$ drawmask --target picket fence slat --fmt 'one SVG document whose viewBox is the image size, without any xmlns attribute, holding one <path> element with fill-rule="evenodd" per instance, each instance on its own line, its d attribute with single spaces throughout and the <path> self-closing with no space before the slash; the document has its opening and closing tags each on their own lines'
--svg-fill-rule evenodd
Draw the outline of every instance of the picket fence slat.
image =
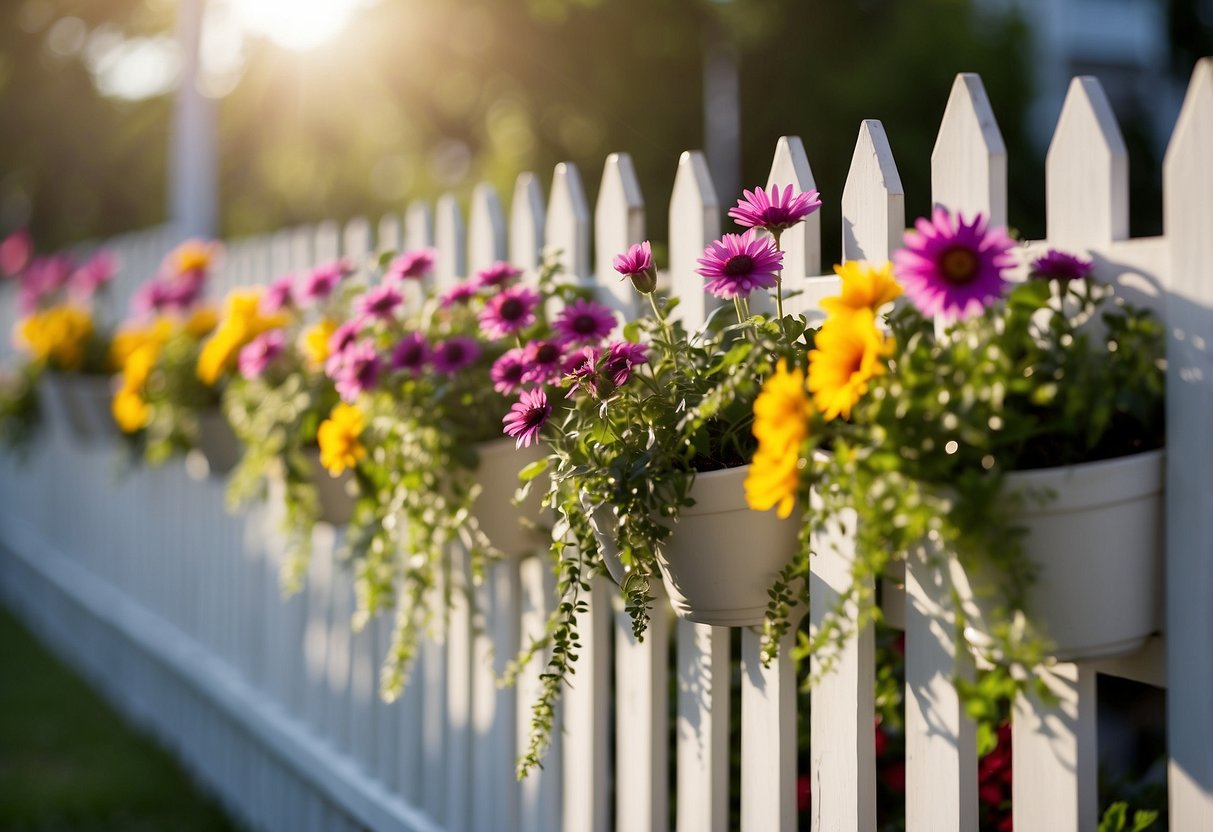
<svg viewBox="0 0 1213 832">
<path fill-rule="evenodd" d="M 669 266 L 668 291 L 682 301 L 674 314 L 691 330 L 699 326 L 719 300 L 703 292 L 704 279 L 694 271 L 706 246 L 720 235 L 720 206 L 705 157 L 699 151 L 686 151 L 680 157 L 669 206 Z"/>
<path fill-rule="evenodd" d="M 595 274 L 598 298 L 610 306 L 629 320 L 637 316 L 641 308 L 640 296 L 628 280 L 620 280 L 613 267 L 613 258 L 644 238 L 645 232 L 645 206 L 631 157 L 625 153 L 613 153 L 606 159 L 594 215 L 595 241 Z"/>
<path fill-rule="evenodd" d="M 821 272 L 821 236 L 820 232 L 821 208 L 800 224 L 784 232 L 780 242 L 785 253 L 783 275 L 786 291 L 799 288 L 802 279 L 817 277 Z M 805 192 L 818 188 L 801 138 L 797 136 L 782 136 L 778 141 L 767 183 L 767 189 L 778 187 L 781 191 L 792 184 L 794 192 Z"/>
<path fill-rule="evenodd" d="M 423 688 L 421 733 L 423 766 L 421 771 L 422 807 L 430 817 L 442 822 L 445 814 L 447 768 L 446 764 L 448 728 L 446 718 L 447 655 L 446 642 L 448 637 L 447 614 L 443 609 L 446 577 L 441 574 L 428 599 L 431 608 L 436 611 L 430 637 L 422 641 L 419 653 Z"/>
<path fill-rule="evenodd" d="M 472 796 L 471 736 L 472 652 L 473 623 L 469 597 L 471 589 L 468 583 L 470 572 L 468 552 L 458 543 L 450 546 L 447 576 L 450 603 L 446 615 L 446 642 L 447 658 L 444 694 L 446 727 L 445 744 L 446 775 L 444 823 L 449 832 L 472 830 L 470 801 Z"/>
<path fill-rule="evenodd" d="M 677 624 L 677 738 L 676 832 L 725 832 L 729 824 L 729 722 L 731 694 L 729 629 L 679 620 Z"/>
<path fill-rule="evenodd" d="M 525 270 L 524 281 L 533 282 L 535 270 L 542 260 L 544 245 L 544 231 L 546 215 L 542 190 L 537 177 L 532 172 L 523 172 L 517 177 L 512 197 L 508 234 L 509 244 L 508 251 L 510 263 Z"/>
<path fill-rule="evenodd" d="M 949 96 L 931 159 L 932 198 L 935 205 L 969 216 L 977 212 L 985 214 L 992 226 L 1005 226 L 1007 222 L 1007 155 L 1005 146 L 986 92 L 979 76 L 971 73 L 962 73 L 956 78 Z"/>
<path fill-rule="evenodd" d="M 427 202 L 418 200 L 410 203 L 406 211 L 404 225 L 404 246 L 406 250 L 421 249 L 435 246 L 434 216 L 430 206 Z"/>
<path fill-rule="evenodd" d="M 740 832 L 794 832 L 797 827 L 796 802 L 796 759 L 798 746 L 796 680 L 791 653 L 795 643 L 794 629 L 780 642 L 778 656 L 764 666 L 760 634 L 746 627 L 741 633 L 741 731 Z"/>
<path fill-rule="evenodd" d="M 564 737 L 561 758 L 564 796 L 560 828 L 566 832 L 608 832 L 609 737 L 608 730 L 610 707 L 608 692 L 611 656 L 611 600 L 617 589 L 599 577 L 592 580 L 587 613 L 578 617 L 577 626 L 581 647 L 572 686 L 564 691 L 562 709 Z"/>
<path fill-rule="evenodd" d="M 576 165 L 569 161 L 555 165 L 544 229 L 545 244 L 548 250 L 559 253 L 560 261 L 566 274 L 575 281 L 590 286 L 590 214 L 580 174 Z"/>
<path fill-rule="evenodd" d="M 1213 261 L 1213 167 L 1209 163 L 1209 150 L 1213 145 L 1213 59 L 1203 58 L 1196 66 L 1164 163 L 1164 222 L 1171 249 L 1167 307 L 1167 436 L 1169 448 L 1182 450 L 1168 456 L 1166 478 L 1166 616 L 1168 704 L 1168 779 L 1170 822 L 1172 829 L 1213 829 L 1213 756 L 1208 751 L 1213 738 L 1213 653 L 1209 649 L 1209 633 L 1213 632 L 1213 606 L 1208 602 L 1213 581 L 1213 445 L 1208 428 L 1213 422 L 1213 352 L 1210 347 L 1210 319 L 1213 314 L 1213 284 L 1208 267 Z"/>
<path fill-rule="evenodd" d="M 479 183 L 473 190 L 471 202 L 468 235 L 468 273 L 473 274 L 505 258 L 506 242 L 505 219 L 500 200 L 495 189 L 487 183 Z"/>
</svg>

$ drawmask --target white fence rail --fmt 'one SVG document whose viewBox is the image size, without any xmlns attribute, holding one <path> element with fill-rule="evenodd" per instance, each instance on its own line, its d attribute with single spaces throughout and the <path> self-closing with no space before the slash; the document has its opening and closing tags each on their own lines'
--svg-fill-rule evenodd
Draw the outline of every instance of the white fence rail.
<svg viewBox="0 0 1213 832">
<path fill-rule="evenodd" d="M 646 642 L 635 644 L 611 586 L 597 585 L 579 629 L 584 649 L 560 713 L 562 730 L 541 771 L 518 785 L 511 764 L 529 725 L 533 685 L 500 692 L 493 681 L 505 655 L 540 627 L 552 595 L 545 563 L 536 559 L 497 566 L 476 593 L 479 611 L 457 604 L 423 648 L 413 681 L 400 701 L 387 706 L 374 695 L 377 662 L 387 644 L 384 626 L 352 634 L 350 575 L 333 559 L 336 533 L 322 526 L 305 592 L 283 603 L 277 589 L 279 545 L 270 508 L 235 516 L 224 513 L 222 483 L 191 481 L 178 463 L 156 470 L 118 471 L 111 448 L 79 448 L 57 433 L 37 447 L 28 468 L 5 460 L 0 478 L 0 589 L 13 606 L 132 717 L 150 726 L 252 827 L 261 829 L 508 830 L 724 830 L 730 826 L 730 798 L 739 800 L 741 829 L 772 832 L 796 828 L 797 699 L 789 649 L 764 669 L 755 632 L 740 632 L 740 656 L 730 656 L 730 632 L 655 614 Z M 1171 829 L 1213 830 L 1213 409 L 1213 59 L 1199 63 L 1166 159 L 1166 236 L 1128 239 L 1127 153 L 1099 84 L 1085 77 L 1071 86 L 1048 157 L 1048 242 L 1089 253 L 1102 280 L 1115 281 L 1166 317 L 1169 335 L 1166 640 L 1157 637 L 1138 655 L 1099 664 L 1058 665 L 1049 672 L 1057 702 L 1019 701 L 1014 710 L 1014 823 L 1018 830 L 1093 830 L 1096 822 L 1095 673 L 1123 675 L 1168 687 Z M 645 237 L 645 206 L 627 155 L 607 159 L 593 215 L 575 166 L 557 165 L 546 205 L 534 174 L 519 176 L 508 218 L 491 186 L 476 187 L 467 224 L 455 197 L 410 206 L 404 216 L 286 230 L 228 244 L 217 290 L 257 282 L 337 256 L 435 243 L 439 250 L 438 285 L 503 256 L 532 269 L 544 245 L 562 249 L 573 273 L 623 311 L 633 303 L 608 267 L 610 255 Z M 949 681 L 958 669 L 934 591 L 910 566 L 903 594 L 886 592 L 887 613 L 906 627 L 907 829 L 916 832 L 977 829 L 977 772 L 973 732 Z M 834 672 L 812 693 L 813 830 L 869 830 L 875 828 L 874 648 L 871 630 L 855 635 Z M 931 163 L 934 203 L 1006 221 L 1007 155 L 979 78 L 965 74 L 952 89 Z M 842 209 L 844 258 L 884 260 L 898 244 L 906 219 L 898 168 L 880 121 L 863 122 L 844 191 L 822 210 Z M 711 302 L 692 266 L 706 243 L 720 232 L 722 208 L 700 153 L 681 155 L 670 207 L 669 286 L 685 299 L 679 313 L 693 323 Z M 786 239 L 795 309 L 810 312 L 837 284 L 821 271 L 819 224 L 816 216 Z M 114 240 L 127 270 L 109 312 L 115 314 L 169 246 L 171 229 Z M 844 555 L 825 546 L 812 567 L 813 621 L 827 609 L 848 568 Z M 799 138 L 780 139 L 768 183 L 813 187 L 813 174 Z M 729 782 L 731 667 L 740 659 L 741 780 Z"/>
</svg>

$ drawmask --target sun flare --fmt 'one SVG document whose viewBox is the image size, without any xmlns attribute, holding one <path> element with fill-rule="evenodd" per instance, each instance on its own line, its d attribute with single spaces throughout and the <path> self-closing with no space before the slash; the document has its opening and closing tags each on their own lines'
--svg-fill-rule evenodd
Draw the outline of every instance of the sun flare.
<svg viewBox="0 0 1213 832">
<path fill-rule="evenodd" d="M 355 11 L 370 4 L 373 0 L 232 0 L 232 5 L 246 31 L 262 35 L 288 49 L 304 51 L 321 45 L 337 36 Z"/>
</svg>

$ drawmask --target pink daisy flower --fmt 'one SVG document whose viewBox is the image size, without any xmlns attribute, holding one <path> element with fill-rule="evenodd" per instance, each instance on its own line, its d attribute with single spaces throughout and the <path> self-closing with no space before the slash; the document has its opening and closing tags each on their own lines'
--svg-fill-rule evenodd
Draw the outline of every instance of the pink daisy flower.
<svg viewBox="0 0 1213 832">
<path fill-rule="evenodd" d="M 520 348 L 513 348 L 506 352 L 493 363 L 490 372 L 490 378 L 493 383 L 494 390 L 505 395 L 510 395 L 517 391 L 523 383 L 522 379 L 526 366 L 524 358 L 524 350 Z"/>
<path fill-rule="evenodd" d="M 297 288 L 296 302 L 304 306 L 327 299 L 341 281 L 353 274 L 352 264 L 345 260 L 338 260 L 318 266 L 308 273 Z"/>
<path fill-rule="evenodd" d="M 558 340 L 533 340 L 524 347 L 523 360 L 525 365 L 522 380 L 528 383 L 548 384 L 557 382 L 563 374 L 565 357 L 562 345 Z"/>
<path fill-rule="evenodd" d="M 522 275 L 522 270 L 517 268 L 504 261 L 499 261 L 478 272 L 474 278 L 476 285 L 480 288 L 505 286 Z"/>
<path fill-rule="evenodd" d="M 782 268 L 783 256 L 770 238 L 759 238 L 753 228 L 741 234 L 724 234 L 721 239 L 713 242 L 705 249 L 703 257 L 698 260 L 700 268 L 696 271 L 707 280 L 705 290 L 727 301 L 737 297 L 747 297 L 755 288 L 774 288 L 777 284 L 776 273 Z"/>
<path fill-rule="evenodd" d="M 482 328 L 490 338 L 502 338 L 521 331 L 535 322 L 535 311 L 541 299 L 537 292 L 525 286 L 508 288 L 490 299 L 478 316 Z"/>
<path fill-rule="evenodd" d="M 272 362 L 283 352 L 285 345 L 285 338 L 282 330 L 276 329 L 262 334 L 241 349 L 238 359 L 239 371 L 243 377 L 250 380 L 259 377 Z"/>
<path fill-rule="evenodd" d="M 610 335 L 614 328 L 616 322 L 614 314 L 608 307 L 589 300 L 579 298 L 560 312 L 553 324 L 554 329 L 566 344 L 586 344 L 596 342 Z"/>
<path fill-rule="evenodd" d="M 345 350 L 331 369 L 326 366 L 326 371 L 334 381 L 336 389 L 343 401 L 352 403 L 363 393 L 377 386 L 382 366 L 382 361 L 371 340 L 362 340 Z"/>
<path fill-rule="evenodd" d="M 598 363 L 601 356 L 601 350 L 592 346 L 587 346 L 573 355 L 571 360 L 567 363 L 565 377 L 571 383 L 565 399 L 572 398 L 579 390 L 583 390 L 596 399 L 600 398 L 610 390 L 603 390 L 602 380 L 598 372 Z"/>
<path fill-rule="evenodd" d="M 540 432 L 552 412 L 552 408 L 542 388 L 522 392 L 519 401 L 512 405 L 510 412 L 503 419 L 504 433 L 517 440 L 516 447 L 529 447 L 532 442 L 538 442 Z"/>
<path fill-rule="evenodd" d="M 274 314 L 293 305 L 293 298 L 295 287 L 295 277 L 291 275 L 282 275 L 271 282 L 262 296 L 260 304 L 261 310 L 268 315 Z"/>
<path fill-rule="evenodd" d="M 74 299 L 85 301 L 92 297 L 95 292 L 112 281 L 118 270 L 117 257 L 110 250 L 100 250 L 74 272 L 69 279 L 69 292 Z"/>
<path fill-rule="evenodd" d="M 780 232 L 795 225 L 822 206 L 817 189 L 793 194 L 793 186 L 789 183 L 781 194 L 778 186 L 773 186 L 768 194 L 760 186 L 753 191 L 745 190 L 744 196 L 728 213 L 738 224 L 746 227 L 763 228 L 772 232 Z"/>
<path fill-rule="evenodd" d="M 653 261 L 650 242 L 646 240 L 640 243 L 632 245 L 627 252 L 615 256 L 613 260 L 613 266 L 616 271 L 621 274 L 621 278 L 627 278 L 631 280 L 635 288 L 643 294 L 651 294 L 656 288 L 657 276 Z"/>
<path fill-rule="evenodd" d="M 1088 279 L 1091 275 L 1094 268 L 1093 262 L 1055 249 L 1049 249 L 1044 255 L 1032 261 L 1031 266 L 1031 276 L 1040 279 L 1076 280 Z"/>
<path fill-rule="evenodd" d="M 384 283 L 369 289 L 354 301 L 354 310 L 356 315 L 364 320 L 374 319 L 384 321 L 390 320 L 394 312 L 403 302 L 403 297 L 400 291 L 393 285 L 389 283 Z"/>
<path fill-rule="evenodd" d="M 430 350 L 427 340 L 421 333 L 413 332 L 405 335 L 392 350 L 390 356 L 390 366 L 393 371 L 404 371 L 414 375 L 420 374 L 430 357 Z"/>
<path fill-rule="evenodd" d="M 905 296 L 927 318 L 941 317 L 946 320 L 955 320 L 979 313 L 1002 294 L 1006 284 L 1003 272 L 1013 265 L 1013 257 L 1009 253 L 1014 244 L 1003 229 L 987 229 L 986 217 L 979 213 L 967 222 L 962 215 L 951 216 L 946 209 L 936 208 L 931 219 L 919 218 L 914 229 L 904 234 L 904 247 L 894 254 L 895 273 L 904 287 Z"/>
<path fill-rule="evenodd" d="M 434 367 L 438 372 L 449 375 L 453 375 L 475 362 L 479 358 L 481 350 L 479 345 L 475 339 L 464 336 L 456 336 L 436 344 L 431 355 L 431 361 Z"/>
<path fill-rule="evenodd" d="M 326 362 L 326 372 L 330 377 L 334 377 L 337 370 L 344 361 L 345 353 L 356 344 L 361 328 L 361 321 L 353 320 L 340 325 L 331 335 L 328 342 L 328 348 L 329 356 Z"/>
<path fill-rule="evenodd" d="M 16 277 L 24 270 L 33 255 L 33 243 L 32 238 L 27 229 L 21 228 L 11 234 L 0 243 L 0 275 L 7 277 Z"/>
<path fill-rule="evenodd" d="M 432 272 L 438 252 L 432 248 L 422 248 L 404 252 L 393 260 L 385 276 L 385 280 L 395 281 L 409 279 L 420 279 Z"/>
<path fill-rule="evenodd" d="M 621 341 L 610 345 L 606 358 L 602 365 L 601 370 L 604 375 L 610 379 L 615 386 L 621 386 L 629 380 L 634 367 L 640 364 L 647 363 L 647 346 L 633 342 Z"/>
<path fill-rule="evenodd" d="M 478 287 L 473 280 L 468 280 L 455 285 L 444 293 L 441 297 L 441 306 L 444 308 L 449 308 L 456 305 L 464 305 L 470 302 L 478 293 Z"/>
</svg>

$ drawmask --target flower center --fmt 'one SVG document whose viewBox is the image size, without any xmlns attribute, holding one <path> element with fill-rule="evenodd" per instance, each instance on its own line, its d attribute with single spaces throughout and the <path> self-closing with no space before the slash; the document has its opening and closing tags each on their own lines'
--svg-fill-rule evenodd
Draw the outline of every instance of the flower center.
<svg viewBox="0 0 1213 832">
<path fill-rule="evenodd" d="M 595 333 L 597 328 L 595 319 L 589 315 L 578 315 L 572 321 L 572 329 L 579 334 L 587 335 Z"/>
<path fill-rule="evenodd" d="M 753 271 L 754 263 L 752 256 L 744 254 L 739 254 L 729 258 L 724 265 L 723 271 L 726 276 L 732 277 L 736 277 L 749 274 Z"/>
<path fill-rule="evenodd" d="M 560 353 L 559 348 L 553 344 L 545 344 L 536 351 L 536 363 L 543 364 L 549 364 L 553 363 L 559 359 Z"/>
<path fill-rule="evenodd" d="M 957 246 L 945 251 L 939 258 L 939 264 L 944 277 L 949 283 L 961 285 L 969 283 L 977 276 L 979 261 L 976 253 L 967 247 Z"/>
<path fill-rule="evenodd" d="M 463 360 L 465 356 L 465 351 L 463 345 L 459 343 L 449 343 L 444 350 L 447 362 L 452 364 L 457 363 Z"/>
<path fill-rule="evenodd" d="M 523 303 L 519 298 L 511 297 L 502 302 L 499 309 L 500 316 L 507 321 L 515 321 L 520 319 L 524 316 L 525 308 Z"/>
</svg>

